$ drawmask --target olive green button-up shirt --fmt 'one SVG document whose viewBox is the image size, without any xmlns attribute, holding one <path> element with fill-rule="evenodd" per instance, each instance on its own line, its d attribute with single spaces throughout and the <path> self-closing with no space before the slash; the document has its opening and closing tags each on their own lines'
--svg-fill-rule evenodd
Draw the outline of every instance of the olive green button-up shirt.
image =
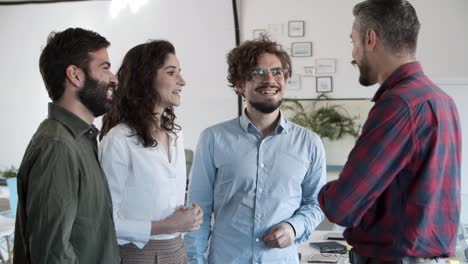
<svg viewBox="0 0 468 264">
<path fill-rule="evenodd" d="M 99 131 L 93 126 L 88 124 L 74 114 L 55 104 L 49 103 L 49 117 L 43 121 L 29 143 L 23 158 L 18 174 L 18 205 L 16 221 L 14 248 L 14 264 L 53 264 L 57 263 L 64 264 L 73 263 L 94 264 L 119 263 L 119 254 L 112 214 L 111 200 L 107 182 L 100 168 L 97 157 L 97 144 L 96 137 Z"/>
</svg>

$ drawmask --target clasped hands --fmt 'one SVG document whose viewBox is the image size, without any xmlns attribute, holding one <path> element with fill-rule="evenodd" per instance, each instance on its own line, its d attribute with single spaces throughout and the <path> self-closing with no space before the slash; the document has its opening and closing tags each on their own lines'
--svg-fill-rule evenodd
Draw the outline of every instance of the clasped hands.
<svg viewBox="0 0 468 264">
<path fill-rule="evenodd" d="M 170 216 L 174 218 L 176 227 L 178 226 L 179 232 L 187 232 L 194 231 L 198 230 L 203 222 L 203 211 L 200 206 L 193 202 L 191 207 L 183 206 L 178 207 L 175 212 Z"/>
<path fill-rule="evenodd" d="M 291 224 L 287 223 L 288 222 L 284 222 L 277 225 L 270 229 L 268 233 L 262 238 L 266 245 L 273 248 L 283 248 L 291 246 L 294 242 L 295 238 L 295 232 Z"/>
</svg>

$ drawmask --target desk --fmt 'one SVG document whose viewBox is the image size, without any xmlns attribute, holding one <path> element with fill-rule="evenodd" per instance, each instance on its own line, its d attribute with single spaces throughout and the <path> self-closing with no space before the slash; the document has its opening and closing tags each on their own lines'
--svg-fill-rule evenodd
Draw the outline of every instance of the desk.
<svg viewBox="0 0 468 264">
<path fill-rule="evenodd" d="M 317 231 L 313 231 L 308 241 L 298 246 L 298 252 L 301 253 L 301 262 L 299 263 L 308 263 L 307 260 L 311 255 L 315 254 L 320 253 L 320 251 L 310 246 L 309 247 L 309 242 L 328 241 L 332 241 L 330 240 L 324 240 L 323 238 L 325 234 L 332 232 L 337 232 L 335 231 L 321 231 L 315 230 Z M 347 254 L 341 254 L 337 264 L 349 264 L 349 259 Z M 342 245 L 347 245 L 345 241 L 337 240 L 336 241 L 338 242 L 344 244 Z"/>
<path fill-rule="evenodd" d="M 298 252 L 302 255 L 300 264 L 301 263 L 308 263 L 307 260 L 311 255 L 318 253 L 321 253 L 316 249 L 309 246 L 309 242 L 326 241 L 331 241 L 329 240 L 324 240 L 323 238 L 325 234 L 332 232 L 337 232 L 335 231 L 321 231 L 315 230 L 317 231 L 313 231 L 308 241 L 298 246 Z M 464 258 L 464 254 L 460 248 L 456 253 L 456 259 L 458 259 L 460 264 L 468 264 L 468 263 Z M 349 264 L 349 259 L 347 254 L 342 254 L 338 260 L 338 264 Z M 345 245 L 347 245 L 345 241 L 336 240 L 336 241 Z"/>
<path fill-rule="evenodd" d="M 13 249 L 12 247 L 13 243 L 13 239 L 15 224 L 15 218 L 3 217 L 5 216 L 0 215 L 0 262 L 3 264 L 12 263 L 12 253 Z M 5 257 L 6 255 L 7 260 L 6 262 Z M 5 256 L 3 255 L 5 252 Z"/>
</svg>

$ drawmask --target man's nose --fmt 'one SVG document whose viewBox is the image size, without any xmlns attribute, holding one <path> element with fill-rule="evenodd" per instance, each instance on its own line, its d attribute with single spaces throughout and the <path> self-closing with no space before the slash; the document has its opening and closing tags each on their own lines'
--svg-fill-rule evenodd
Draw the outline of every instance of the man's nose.
<svg viewBox="0 0 468 264">
<path fill-rule="evenodd" d="M 112 72 L 111 75 L 110 82 L 115 84 L 116 86 L 118 83 L 118 79 Z"/>
</svg>

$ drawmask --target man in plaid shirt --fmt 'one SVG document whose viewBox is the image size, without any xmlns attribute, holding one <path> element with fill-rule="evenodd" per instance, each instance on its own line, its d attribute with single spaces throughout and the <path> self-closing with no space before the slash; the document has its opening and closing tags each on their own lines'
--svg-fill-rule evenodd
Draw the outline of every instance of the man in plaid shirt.
<svg viewBox="0 0 468 264">
<path fill-rule="evenodd" d="M 367 86 L 379 83 L 380 87 L 373 98 L 375 103 L 363 128 L 362 134 L 351 152 L 338 180 L 326 184 L 321 190 L 318 197 L 323 212 L 333 222 L 346 227 L 344 236 L 353 249 L 350 255 L 352 263 L 434 263 L 455 255 L 456 237 L 460 212 L 460 184 L 461 140 L 459 116 L 454 101 L 427 77 L 415 57 L 417 40 L 420 25 L 414 7 L 405 0 L 368 0 L 355 5 L 353 12 L 355 18 L 351 35 L 353 46 L 353 62 L 360 70 L 360 84 Z"/>
</svg>

